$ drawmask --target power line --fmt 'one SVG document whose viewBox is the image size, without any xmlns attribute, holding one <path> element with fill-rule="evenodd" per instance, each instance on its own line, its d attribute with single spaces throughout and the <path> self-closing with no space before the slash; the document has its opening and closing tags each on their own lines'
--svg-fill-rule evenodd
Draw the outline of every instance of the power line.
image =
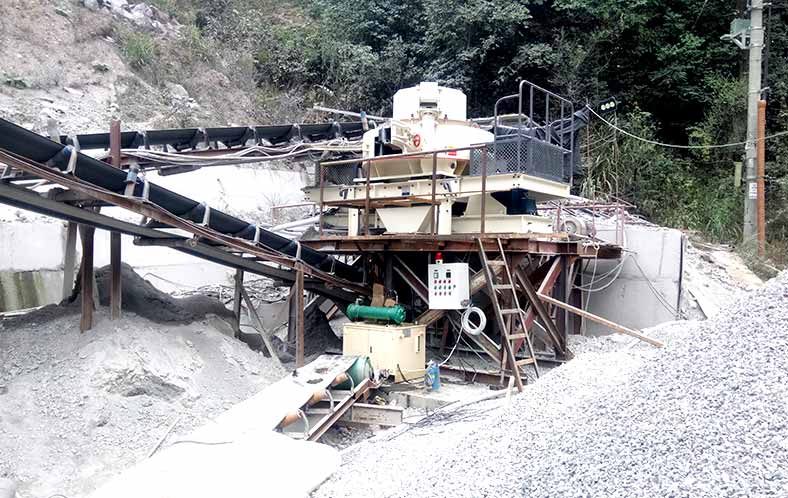
<svg viewBox="0 0 788 498">
<path fill-rule="evenodd" d="M 620 128 L 614 124 L 602 117 L 589 106 L 586 106 L 591 113 L 611 128 L 629 137 L 643 142 L 662 147 L 682 149 L 712 149 L 738 147 L 746 145 L 748 141 L 735 142 L 723 144 L 701 145 L 685 145 L 669 144 L 644 138 Z M 755 139 L 753 142 L 764 141 L 788 135 L 788 131 L 783 131 L 766 136 L 761 139 Z"/>
</svg>

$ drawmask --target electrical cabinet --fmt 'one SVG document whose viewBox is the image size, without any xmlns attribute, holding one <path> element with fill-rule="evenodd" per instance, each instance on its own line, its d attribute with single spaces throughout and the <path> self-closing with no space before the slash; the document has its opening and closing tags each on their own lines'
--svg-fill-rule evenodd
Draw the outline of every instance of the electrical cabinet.
<svg viewBox="0 0 788 498">
<path fill-rule="evenodd" d="M 394 376 L 396 382 L 404 381 L 403 376 L 408 379 L 417 379 L 423 376 L 425 372 L 426 355 L 425 350 L 426 326 L 410 324 L 394 325 L 383 325 L 360 322 L 353 322 L 343 325 L 343 355 L 367 356 L 376 371 L 387 370 L 388 374 Z"/>
<path fill-rule="evenodd" d="M 467 263 L 437 263 L 428 265 L 428 275 L 429 305 L 430 309 L 441 309 L 446 310 L 467 308 L 469 301 L 469 268 Z"/>
</svg>

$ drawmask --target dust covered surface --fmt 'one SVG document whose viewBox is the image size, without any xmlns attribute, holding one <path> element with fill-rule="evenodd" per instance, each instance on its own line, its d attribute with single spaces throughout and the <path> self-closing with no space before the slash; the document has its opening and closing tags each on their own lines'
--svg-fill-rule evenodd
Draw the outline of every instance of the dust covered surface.
<svg viewBox="0 0 788 498">
<path fill-rule="evenodd" d="M 121 302 L 124 309 L 155 322 L 162 323 L 174 322 L 179 323 L 187 323 L 211 314 L 223 317 L 232 318 L 234 314 L 218 300 L 204 295 L 195 295 L 182 298 L 175 298 L 159 290 L 134 271 L 132 267 L 124 263 L 121 265 L 122 295 Z M 96 281 L 98 288 L 100 304 L 109 307 L 111 271 L 109 265 L 96 270 Z"/>
<path fill-rule="evenodd" d="M 346 450 L 342 469 L 314 493 L 314 497 L 420 497 L 426 494 L 457 497 L 519 497 L 784 496 L 788 495 L 788 294 L 788 272 L 784 272 L 761 289 L 743 292 L 714 318 L 703 321 L 672 322 L 645 332 L 667 344 L 660 350 L 629 337 L 572 338 L 576 359 L 550 372 L 513 399 L 509 408 L 504 400 L 482 402 L 402 428 L 393 429 Z"/>
<path fill-rule="evenodd" d="M 43 323 L 7 328 L 0 324 L 0 477 L 8 477 L 19 482 L 19 497 L 48 496 L 59 493 L 72 498 L 86 495 L 118 472 L 147 457 L 163 437 L 163 447 L 176 437 L 186 433 L 285 375 L 268 360 L 239 341 L 217 331 L 209 320 L 183 325 L 162 326 L 127 312 L 120 321 L 110 321 L 104 309 L 96 313 L 94 329 L 80 334 L 78 316 L 62 317 Z"/>
</svg>

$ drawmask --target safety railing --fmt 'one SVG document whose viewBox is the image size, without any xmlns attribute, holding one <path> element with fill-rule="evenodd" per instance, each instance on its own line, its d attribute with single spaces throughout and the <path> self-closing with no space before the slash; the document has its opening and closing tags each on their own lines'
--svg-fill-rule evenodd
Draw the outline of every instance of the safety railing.
<svg viewBox="0 0 788 498">
<path fill-rule="evenodd" d="M 441 180 L 438 176 L 438 155 L 470 150 L 472 156 L 474 151 L 478 151 L 481 163 L 481 187 L 479 191 L 464 192 L 464 193 L 481 194 L 480 217 L 480 234 L 485 235 L 486 200 L 488 169 L 486 164 L 490 144 L 479 144 L 470 146 L 411 153 L 378 156 L 361 159 L 351 159 L 320 162 L 317 166 L 317 173 L 319 188 L 318 210 L 319 214 L 319 234 L 322 238 L 324 231 L 324 214 L 326 206 L 343 206 L 362 209 L 364 233 L 370 236 L 370 215 L 373 207 L 388 204 L 393 205 L 404 200 L 408 202 L 430 204 L 431 208 L 430 234 L 437 235 L 439 231 L 439 219 L 437 207 L 440 203 L 439 199 L 451 194 L 437 191 L 437 184 Z M 431 157 L 432 163 L 430 190 L 430 196 L 420 195 L 411 196 L 379 197 L 372 199 L 370 195 L 372 163 L 376 163 L 404 159 L 423 159 Z M 351 165 L 358 165 L 360 162 L 366 192 L 363 199 L 355 199 L 336 201 L 325 201 L 325 187 L 329 169 Z"/>
<path fill-rule="evenodd" d="M 527 174 L 555 181 L 571 183 L 574 166 L 574 137 L 575 125 L 574 107 L 571 101 L 523 79 L 519 86 L 518 93 L 500 98 L 495 104 L 493 126 L 494 142 L 488 150 L 489 156 L 485 160 L 486 165 L 494 172 Z M 501 106 L 514 101 L 518 102 L 516 114 L 507 114 L 505 121 L 499 113 Z M 471 175 L 481 174 L 481 157 L 471 157 Z"/>
</svg>

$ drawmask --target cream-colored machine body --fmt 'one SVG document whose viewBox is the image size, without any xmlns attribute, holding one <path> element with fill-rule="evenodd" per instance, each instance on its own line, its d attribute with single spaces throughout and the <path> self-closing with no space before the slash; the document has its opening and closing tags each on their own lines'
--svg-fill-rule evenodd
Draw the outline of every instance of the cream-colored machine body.
<svg viewBox="0 0 788 498">
<path fill-rule="evenodd" d="M 461 91 L 423 82 L 417 86 L 400 90 L 394 95 L 393 118 L 383 125 L 365 133 L 363 137 L 363 158 L 466 147 L 493 142 L 494 135 L 466 119 L 466 97 Z M 387 233 L 426 233 L 431 232 L 433 211 L 431 205 L 433 160 L 432 155 L 421 158 L 394 158 L 370 163 L 369 201 L 381 201 L 370 213 L 369 226 L 384 228 Z M 435 212 L 437 234 L 478 233 L 481 227 L 482 176 L 469 176 L 470 150 L 438 153 L 435 164 L 437 182 L 435 196 L 438 205 Z M 517 189 L 527 191 L 530 198 L 538 202 L 569 197 L 570 184 L 521 173 L 490 173 L 485 182 L 485 233 L 549 233 L 553 231 L 551 218 L 533 215 L 506 213 L 506 208 L 489 194 Z M 367 198 L 366 178 L 357 178 L 352 185 L 326 185 L 323 190 L 323 201 L 361 201 Z M 333 226 L 347 227 L 348 236 L 358 235 L 360 227 L 365 226 L 361 209 L 349 208 L 341 216 L 346 216 L 346 223 L 338 222 Z M 306 199 L 317 203 L 320 199 L 319 188 L 307 188 Z M 456 210 L 455 202 L 467 204 L 464 209 Z M 388 203 L 395 199 L 409 200 L 407 203 Z"/>
<path fill-rule="evenodd" d="M 376 372 L 386 370 L 390 376 L 394 376 L 396 383 L 404 380 L 403 376 L 409 380 L 421 377 L 425 374 L 426 355 L 425 350 L 425 341 L 426 327 L 422 325 L 409 324 L 393 325 L 383 325 L 360 322 L 354 322 L 343 325 L 343 355 L 349 355 L 368 356 Z"/>
</svg>

